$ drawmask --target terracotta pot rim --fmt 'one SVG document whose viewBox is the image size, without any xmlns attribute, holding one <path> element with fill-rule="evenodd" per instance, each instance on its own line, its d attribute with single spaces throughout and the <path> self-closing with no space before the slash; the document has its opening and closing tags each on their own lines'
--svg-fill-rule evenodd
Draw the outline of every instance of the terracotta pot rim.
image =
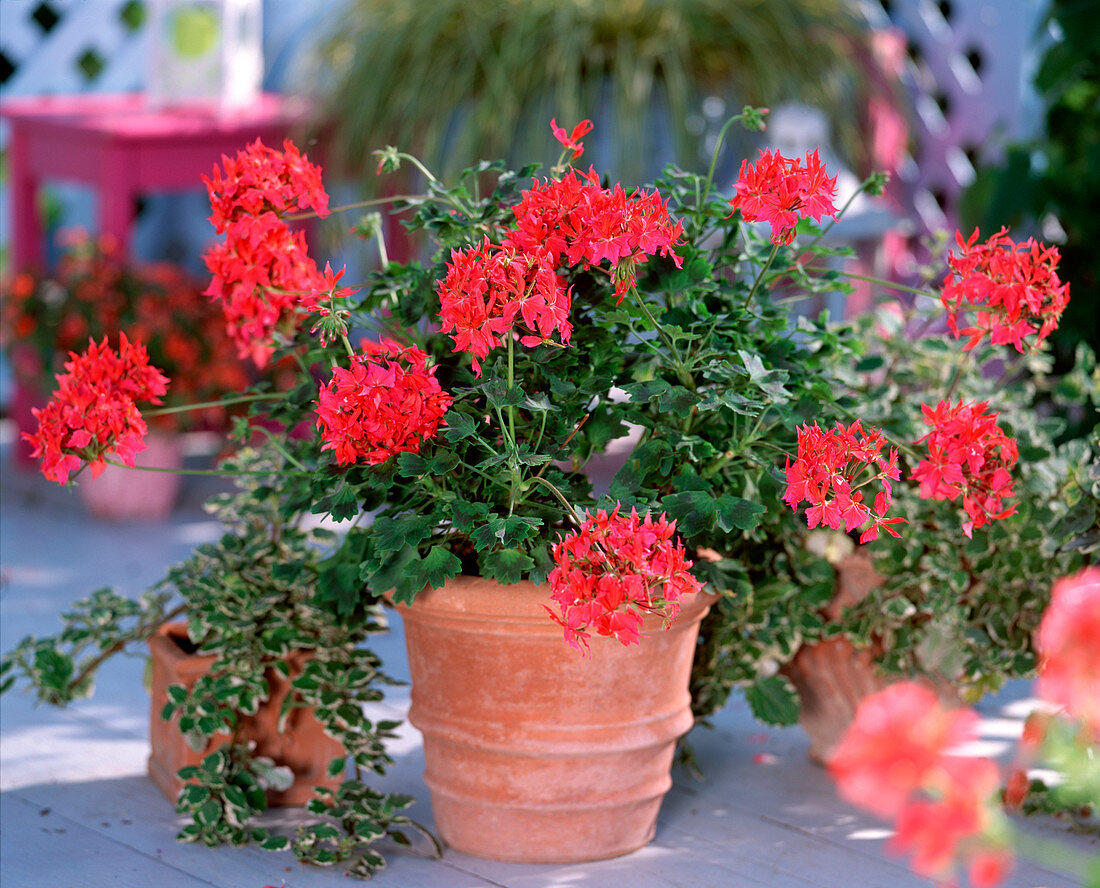
<svg viewBox="0 0 1100 888">
<path fill-rule="evenodd" d="M 546 608 L 554 606 L 547 583 L 538 585 L 529 580 L 506 585 L 493 580 L 471 575 L 460 575 L 449 579 L 439 588 L 426 587 L 418 593 L 412 605 L 393 602 L 393 589 L 382 596 L 403 613 L 414 610 L 418 619 L 429 620 L 436 615 L 444 615 L 450 626 L 456 621 L 477 624 L 477 634 L 494 633 L 493 626 L 512 627 L 499 629 L 499 634 L 511 634 L 515 626 L 537 618 L 537 627 L 543 627 L 546 635 L 560 634 L 560 627 L 548 618 Z M 679 631 L 693 620 L 695 616 L 711 606 L 718 598 L 717 594 L 704 590 L 684 597 L 681 602 L 680 614 L 667 631 Z M 643 619 L 646 632 L 665 631 L 662 617 L 650 615 Z M 486 628 L 485 619 L 490 618 L 492 622 Z"/>
<path fill-rule="evenodd" d="M 187 672 L 196 669 L 206 672 L 217 659 L 216 655 L 210 654 L 188 653 L 175 642 L 176 638 L 189 639 L 186 622 L 178 621 L 172 621 L 161 624 L 149 638 L 148 643 L 149 647 L 160 653 L 166 661 L 176 664 L 187 663 Z"/>
</svg>

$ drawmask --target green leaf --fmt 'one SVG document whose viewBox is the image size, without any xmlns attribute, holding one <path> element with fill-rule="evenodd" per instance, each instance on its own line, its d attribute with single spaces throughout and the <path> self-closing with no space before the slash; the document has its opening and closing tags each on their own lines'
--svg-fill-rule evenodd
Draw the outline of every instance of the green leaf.
<svg viewBox="0 0 1100 888">
<path fill-rule="evenodd" d="M 447 579 L 458 575 L 461 571 L 461 560 L 443 546 L 435 545 L 423 559 L 412 558 L 405 567 L 403 574 L 396 582 L 394 596 L 395 602 L 411 604 L 419 592 L 427 585 L 437 589 L 444 584 Z"/>
<path fill-rule="evenodd" d="M 778 726 L 788 726 L 797 723 L 800 708 L 798 695 L 790 681 L 782 675 L 776 674 L 765 678 L 758 679 L 746 689 L 746 698 L 755 716 L 766 724 Z"/>
<path fill-rule="evenodd" d="M 449 411 L 446 416 L 446 425 L 441 432 L 444 438 L 452 443 L 476 435 L 477 424 L 473 418 L 466 414 L 453 411 Z"/>
<path fill-rule="evenodd" d="M 530 557 L 516 549 L 502 549 L 497 551 L 485 553 L 481 556 L 479 561 L 483 577 L 507 584 L 519 582 L 527 571 L 531 570 L 534 566 L 534 562 Z"/>
<path fill-rule="evenodd" d="M 785 401 L 791 397 L 791 393 L 782 384 L 787 381 L 788 375 L 787 371 L 773 370 L 767 370 L 764 366 L 760 356 L 743 350 L 738 350 L 738 354 L 742 359 L 753 383 L 775 401 Z"/>
<path fill-rule="evenodd" d="M 729 533 L 735 528 L 745 531 L 752 531 L 759 525 L 760 516 L 767 512 L 766 506 L 744 499 L 728 495 L 723 495 L 717 499 L 717 521 L 720 528 L 725 532 Z"/>
<path fill-rule="evenodd" d="M 713 495 L 706 491 L 696 491 L 692 490 L 669 495 L 660 501 L 670 517 L 676 520 L 679 532 L 686 538 L 709 529 L 714 525 L 717 504 Z"/>
</svg>

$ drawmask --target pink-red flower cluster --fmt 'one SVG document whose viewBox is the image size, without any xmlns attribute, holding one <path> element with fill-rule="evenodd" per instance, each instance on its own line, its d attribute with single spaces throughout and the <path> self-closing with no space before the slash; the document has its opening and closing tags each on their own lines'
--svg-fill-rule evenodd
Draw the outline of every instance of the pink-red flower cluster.
<svg viewBox="0 0 1100 888">
<path fill-rule="evenodd" d="M 1038 689 L 1041 697 L 1064 708 L 1070 716 L 1082 722 L 1094 742 L 1100 743 L 1100 567 L 1087 567 L 1075 576 L 1065 577 L 1054 584 L 1049 605 L 1040 624 L 1037 646 L 1040 654 Z"/>
<path fill-rule="evenodd" d="M 682 222 L 673 223 L 659 193 L 636 191 L 628 197 L 618 184 L 612 189 L 603 188 L 594 169 L 582 175 L 571 169 L 560 179 L 533 184 L 513 210 L 517 223 L 498 246 L 488 240 L 452 253 L 445 278 L 438 283 L 443 331 L 452 335 L 456 350 L 472 353 L 475 372 L 480 375 L 480 361 L 523 321 L 522 343 L 531 347 L 547 340 L 556 332 L 566 344 L 572 330 L 569 315 L 571 296 L 557 270 L 562 266 L 587 268 L 608 261 L 619 302 L 636 282 L 636 268 L 654 255 L 670 256 L 678 266 L 682 260 L 673 252 L 682 235 Z"/>
<path fill-rule="evenodd" d="M 787 458 L 786 471 L 787 487 L 783 499 L 795 512 L 803 501 L 811 504 L 806 512 L 808 527 L 812 529 L 820 525 L 852 532 L 870 519 L 871 523 L 861 535 L 860 544 L 877 538 L 880 529 L 896 537 L 901 536 L 892 526 L 907 521 L 903 517 L 885 518 L 893 499 L 891 481 L 899 478 L 896 447 L 884 456 L 886 441 L 880 429 L 870 428 L 864 433 L 861 421 L 857 420 L 848 426 L 838 423 L 832 431 L 806 425 L 798 429 L 798 451 L 794 464 Z M 864 502 L 863 485 L 876 482 L 882 484 L 874 499 L 873 508 Z M 868 470 L 871 475 L 864 481 L 858 480 Z"/>
<path fill-rule="evenodd" d="M 561 179 L 537 183 L 524 193 L 520 202 L 513 210 L 517 227 L 507 235 L 505 243 L 523 251 L 548 251 L 556 263 L 587 268 L 608 260 L 615 283 L 615 295 L 619 302 L 636 282 L 636 267 L 655 255 L 670 257 L 679 268 L 682 260 L 674 250 L 683 235 L 683 221 L 672 222 L 667 209 L 667 200 L 662 200 L 658 192 L 635 191 L 628 196 L 619 184 L 610 189 L 601 187 L 596 169 L 590 168 L 586 174 L 570 169 Z"/>
<path fill-rule="evenodd" d="M 35 434 L 24 433 L 24 438 L 33 446 L 33 456 L 41 459 L 41 469 L 47 479 L 65 485 L 70 474 L 88 462 L 94 478 L 104 470 L 106 457 L 115 455 L 126 465 L 133 466 L 136 454 L 147 448 L 144 442 L 147 427 L 136 406 L 136 401 L 148 401 L 156 405 L 167 391 L 168 379 L 156 368 L 149 364 L 146 349 L 138 343 L 131 343 L 123 332 L 117 354 L 109 347 L 106 337 L 98 345 L 93 339 L 83 354 L 70 353 L 71 360 L 64 365 L 66 372 L 57 376 L 58 388 L 45 407 L 32 410 L 39 426 Z"/>
<path fill-rule="evenodd" d="M 911 865 L 916 873 L 943 881 L 953 878 L 957 863 L 966 863 L 972 885 L 990 888 L 1002 882 L 1012 861 L 1009 851 L 984 835 L 995 814 L 990 802 L 1000 782 L 998 768 L 991 760 L 952 755 L 952 749 L 976 737 L 977 717 L 971 710 L 944 710 L 932 691 L 914 682 L 901 682 L 863 699 L 852 724 L 827 764 L 842 797 L 896 823 L 896 833 L 890 845 L 896 852 L 913 854 Z"/>
<path fill-rule="evenodd" d="M 572 330 L 569 319 L 570 295 L 556 271 L 556 264 L 546 250 L 521 251 L 509 246 L 496 246 L 486 239 L 483 243 L 452 251 L 446 276 L 438 285 L 441 308 L 442 331 L 451 334 L 456 350 L 472 354 L 475 373 L 481 375 L 480 361 L 509 336 L 520 320 L 528 332 L 520 337 L 523 345 L 537 345 L 558 332 L 563 343 L 568 343 Z"/>
<path fill-rule="evenodd" d="M 837 176 L 829 177 L 816 149 L 802 158 L 784 158 L 779 152 L 761 151 L 756 165 L 743 160 L 735 187 L 736 195 L 729 201 L 733 211 L 740 210 L 744 219 L 749 222 L 760 220 L 771 222 L 772 230 L 771 243 L 779 245 L 791 244 L 795 235 L 795 228 L 800 220 L 811 217 L 819 223 L 822 216 L 838 217 L 835 204 Z"/>
<path fill-rule="evenodd" d="M 967 537 L 990 521 L 1007 517 L 1016 511 L 1015 505 L 1005 507 L 1004 501 L 1013 495 L 1011 468 L 1018 462 L 1017 442 L 1005 434 L 996 422 L 998 414 L 985 412 L 989 402 L 964 403 L 961 399 L 956 405 L 943 400 L 934 408 L 921 404 L 924 422 L 933 429 L 916 443 L 927 442 L 929 456 L 921 461 L 913 472 L 913 478 L 919 482 L 921 498 L 954 501 L 961 495 L 968 518 L 961 527 Z"/>
<path fill-rule="evenodd" d="M 610 513 L 600 509 L 588 514 L 581 528 L 558 541 L 552 550 L 555 566 L 548 575 L 552 599 L 557 603 L 560 615 L 547 608 L 552 618 L 563 627 L 565 640 L 578 651 L 589 646 L 589 633 L 616 638 L 625 645 L 639 642 L 645 614 L 658 614 L 668 623 L 677 615 L 683 596 L 700 591 L 703 584 L 688 571 L 693 562 L 686 558 L 683 544 L 675 534 L 675 525 L 664 513 L 655 521 L 648 512 L 643 520 L 633 508 L 629 516 L 621 515 L 619 505 Z"/>
<path fill-rule="evenodd" d="M 204 177 L 213 210 L 210 219 L 218 233 L 227 236 L 205 254 L 204 261 L 214 277 L 206 293 L 222 300 L 228 327 L 242 357 L 249 356 L 259 366 L 265 366 L 273 350 L 270 338 L 280 323 L 294 315 L 300 302 L 307 309 L 313 308 L 313 294 L 325 286 L 314 261 L 309 257 L 303 231 L 291 231 L 284 217 L 293 210 L 311 210 L 322 217 L 328 214 L 328 198 L 321 184 L 321 169 L 307 160 L 290 141 L 284 142 L 283 152 L 268 148 L 258 140 L 232 158 L 222 156 L 222 171 L 216 167 L 211 178 Z"/>
<path fill-rule="evenodd" d="M 1056 269 L 1061 255 L 1055 246 L 1048 247 L 1032 239 L 1016 244 L 1007 235 L 1007 229 L 1003 228 L 983 243 L 978 243 L 978 228 L 967 241 L 957 232 L 958 255 L 952 250 L 948 255 L 949 273 L 944 281 L 941 300 L 947 312 L 948 327 L 956 338 L 968 337 L 964 350 L 973 349 L 987 334 L 994 345 L 1010 344 L 1023 353 L 1025 337 L 1034 335 L 1033 345 L 1039 344 L 1056 328 L 1069 301 L 1069 284 L 1060 282 Z M 970 311 L 974 313 L 973 325 L 963 328 L 959 327 L 959 314 Z"/>
<path fill-rule="evenodd" d="M 363 352 L 352 356 L 350 368 L 335 367 L 329 382 L 320 387 L 317 404 L 317 427 L 321 429 L 322 450 L 332 450 L 338 465 L 347 465 L 362 460 L 368 464 L 378 464 L 401 452 L 418 452 L 422 441 L 435 435 L 453 399 L 443 391 L 435 377 L 435 368 L 427 366 L 428 354 L 414 346 L 402 346 L 390 338 L 376 342 L 363 342 Z"/>
</svg>

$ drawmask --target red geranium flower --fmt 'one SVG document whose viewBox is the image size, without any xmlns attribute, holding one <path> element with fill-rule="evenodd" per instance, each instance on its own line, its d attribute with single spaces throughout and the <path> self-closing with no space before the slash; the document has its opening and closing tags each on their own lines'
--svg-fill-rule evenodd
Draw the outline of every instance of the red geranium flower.
<svg viewBox="0 0 1100 888">
<path fill-rule="evenodd" d="M 1004 500 L 1013 495 L 1010 471 L 1019 458 L 1016 440 L 1005 435 L 996 421 L 998 414 L 985 412 L 989 402 L 965 403 L 960 399 L 957 405 L 943 400 L 934 408 L 921 404 L 924 421 L 934 429 L 916 443 L 927 442 L 929 455 L 919 463 L 911 477 L 920 482 L 920 497 L 952 501 L 962 495 L 964 508 L 969 518 L 961 527 L 968 538 L 972 536 L 974 528 L 980 528 L 990 521 L 1005 518 L 1015 513 L 1016 506 L 1005 507 Z"/>
<path fill-rule="evenodd" d="M 87 350 L 81 354 L 71 353 L 71 360 L 65 364 L 66 373 L 57 375 L 58 388 L 44 408 L 34 408 L 32 412 L 38 422 L 37 432 L 22 435 L 33 446 L 33 457 L 41 459 L 41 469 L 46 478 L 61 484 L 67 483 L 69 475 L 87 462 L 94 478 L 104 470 L 106 457 L 115 456 L 128 466 L 133 466 L 136 454 L 144 450 L 147 427 L 134 402 L 138 400 L 159 404 L 167 391 L 168 379 L 149 363 L 145 346 L 130 342 L 123 332 L 117 354 L 109 348 L 106 337 L 98 344 L 91 340 Z"/>
<path fill-rule="evenodd" d="M 735 187 L 737 193 L 730 203 L 733 210 L 740 210 L 744 219 L 749 222 L 760 220 L 771 222 L 772 231 L 771 242 L 778 245 L 791 244 L 795 235 L 795 228 L 800 220 L 811 217 L 818 222 L 825 215 L 837 217 L 835 202 L 837 176 L 829 178 L 817 150 L 807 153 L 805 160 L 784 158 L 780 153 L 761 150 L 759 161 L 755 165 L 743 160 Z"/>
<path fill-rule="evenodd" d="M 892 526 L 907 521 L 901 517 L 885 518 L 893 499 L 890 481 L 899 479 L 896 448 L 883 456 L 886 440 L 879 429 L 870 428 L 864 434 L 861 421 L 857 420 L 847 427 L 838 422 L 833 430 L 822 430 L 816 425 L 798 428 L 798 451 L 794 464 L 787 458 L 786 472 L 787 486 L 783 499 L 794 512 L 803 501 L 811 504 L 806 513 L 809 529 L 822 525 L 851 532 L 870 519 L 871 523 L 860 536 L 860 544 L 876 539 L 880 529 L 896 537 L 901 536 Z M 863 491 L 858 488 L 875 481 L 881 482 L 881 488 L 875 496 L 873 507 L 865 502 Z M 868 482 L 856 482 L 868 469 L 872 473 Z"/>
<path fill-rule="evenodd" d="M 350 368 L 334 367 L 330 382 L 320 387 L 317 404 L 317 427 L 321 429 L 322 450 L 332 450 L 338 465 L 353 464 L 361 459 L 368 464 L 380 464 L 399 452 L 418 452 L 422 441 L 435 435 L 453 399 L 443 391 L 435 377 L 435 368 L 427 368 L 427 354 L 414 346 L 404 347 L 389 338 L 376 343 L 364 343 L 364 353 L 351 356 Z"/>
<path fill-rule="evenodd" d="M 572 160 L 578 159 L 583 153 L 583 146 L 579 140 L 593 129 L 593 123 L 587 119 L 583 120 L 575 126 L 571 134 L 567 135 L 564 129 L 556 125 L 556 119 L 552 118 L 550 123 L 554 138 L 561 143 L 564 147 L 573 151 Z"/>
<path fill-rule="evenodd" d="M 554 567 L 548 575 L 552 598 L 559 606 L 560 616 L 547 607 L 552 618 L 563 627 L 566 641 L 579 650 L 588 647 L 589 632 L 618 639 L 625 645 L 638 642 L 645 613 L 661 614 L 668 623 L 677 615 L 683 596 L 699 591 L 703 584 L 689 572 L 692 562 L 686 559 L 682 542 L 675 535 L 675 525 L 663 513 L 655 522 L 648 512 L 642 520 L 633 508 L 629 516 L 621 515 L 618 504 L 610 514 L 601 509 L 589 514 L 581 528 L 560 540 L 553 548 Z"/>
<path fill-rule="evenodd" d="M 1023 353 L 1025 337 L 1034 335 L 1032 346 L 1040 344 L 1056 327 L 1069 300 L 1069 284 L 1061 283 L 1056 270 L 1060 255 L 1056 247 L 1048 247 L 1030 238 L 1019 244 L 1013 242 L 1003 228 L 984 243 L 977 243 L 978 229 L 964 242 L 961 233 L 955 232 L 959 253 L 949 252 L 947 261 L 950 271 L 944 281 L 941 300 L 947 312 L 948 327 L 956 338 L 968 337 L 964 350 L 973 349 L 987 334 L 994 345 L 1010 344 Z M 974 312 L 974 322 L 970 327 L 959 328 L 959 315 L 968 311 Z"/>
</svg>

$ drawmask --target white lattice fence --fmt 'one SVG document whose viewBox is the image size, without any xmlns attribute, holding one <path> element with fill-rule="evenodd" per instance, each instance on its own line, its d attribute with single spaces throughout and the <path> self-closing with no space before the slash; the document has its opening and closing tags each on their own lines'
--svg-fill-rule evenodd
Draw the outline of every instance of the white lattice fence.
<svg viewBox="0 0 1100 888">
<path fill-rule="evenodd" d="M 973 180 L 977 163 L 997 159 L 1007 140 L 1027 135 L 1039 120 L 1030 83 L 1036 34 L 1048 4 L 1044 0 L 867 0 L 862 4 L 873 27 L 901 29 L 907 41 L 907 58 L 902 76 L 915 102 L 911 153 L 898 171 L 908 187 L 915 212 L 925 230 L 955 227 L 958 196 Z"/>
<path fill-rule="evenodd" d="M 142 4 L 136 0 L 4 0 L 0 6 L 0 87 L 6 97 L 98 91 L 113 92 L 141 89 L 144 81 L 145 36 L 142 26 Z"/>
</svg>

